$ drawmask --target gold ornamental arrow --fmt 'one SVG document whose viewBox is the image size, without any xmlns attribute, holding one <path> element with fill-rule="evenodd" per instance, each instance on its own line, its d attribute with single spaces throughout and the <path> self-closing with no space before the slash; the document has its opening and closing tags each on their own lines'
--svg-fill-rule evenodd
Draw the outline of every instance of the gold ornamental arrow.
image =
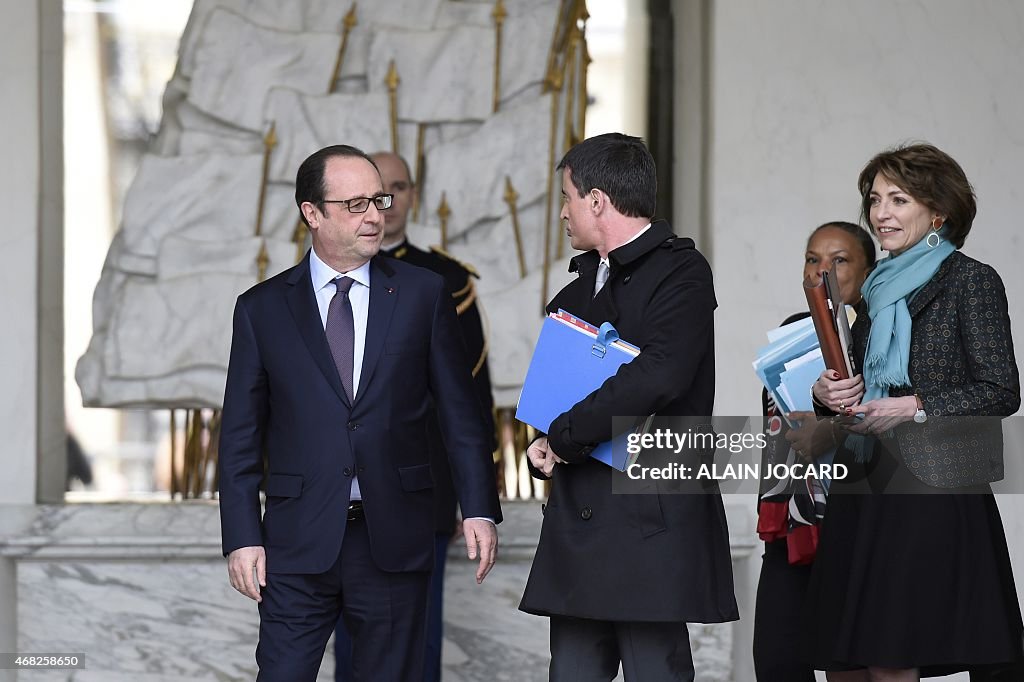
<svg viewBox="0 0 1024 682">
<path fill-rule="evenodd" d="M 349 35 L 351 31 L 357 24 L 357 17 L 356 13 L 357 3 L 353 2 L 349 10 L 344 17 L 343 22 L 343 27 L 342 40 L 332 73 L 328 89 L 328 92 L 335 92 L 337 86 L 337 82 L 340 76 L 348 42 Z"/>
<path fill-rule="evenodd" d="M 446 193 L 442 192 L 441 201 L 437 210 L 437 214 L 440 220 L 440 230 L 441 250 L 447 250 L 447 234 L 448 220 L 451 214 L 450 208 L 446 200 Z"/>
<path fill-rule="evenodd" d="M 519 265 L 521 279 L 525 279 L 527 275 L 527 271 L 523 249 L 518 214 L 517 202 L 519 195 L 515 190 L 511 182 L 510 177 L 506 175 L 506 187 L 503 199 L 508 204 L 512 224 L 514 239 Z"/>
</svg>

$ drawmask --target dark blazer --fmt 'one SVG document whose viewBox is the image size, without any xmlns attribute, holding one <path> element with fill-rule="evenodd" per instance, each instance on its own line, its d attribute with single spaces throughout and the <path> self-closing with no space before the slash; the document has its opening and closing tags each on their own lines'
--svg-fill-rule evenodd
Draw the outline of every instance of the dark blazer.
<svg viewBox="0 0 1024 682">
<path fill-rule="evenodd" d="M 399 246 L 380 253 L 432 271 L 444 277 L 446 288 L 451 296 L 458 314 L 459 326 L 473 372 L 474 386 L 481 406 L 482 418 L 491 437 L 490 443 L 492 453 L 497 448 L 493 414 L 493 398 L 487 359 L 488 347 L 477 302 L 473 278 L 478 277 L 474 271 L 438 249 L 423 250 L 405 240 Z M 439 533 L 450 534 L 454 531 L 457 504 L 448 458 L 437 419 L 435 415 L 428 421 L 428 445 L 434 476 L 435 511 L 434 516 L 435 530 Z"/>
<path fill-rule="evenodd" d="M 301 263 L 242 294 L 237 301 L 220 439 L 220 503 L 224 554 L 243 546 L 264 545 L 270 573 L 319 573 L 331 568 L 343 543 L 352 476 L 358 472 L 373 560 L 384 571 L 429 571 L 433 565 L 433 480 L 425 437 L 432 396 L 436 396 L 439 419 L 449 451 L 456 488 L 466 516 L 501 517 L 492 471 L 490 439 L 482 421 L 452 301 L 438 275 L 379 255 L 371 261 L 369 310 L 360 382 L 354 404 L 345 395 L 330 352 L 312 288 L 308 254 Z M 261 521 L 259 491 L 266 456 L 266 512 Z"/>
<path fill-rule="evenodd" d="M 596 298 L 592 297 L 599 257 L 593 250 L 573 259 L 570 269 L 580 275 L 553 298 L 547 311 L 563 308 L 595 325 L 610 321 L 624 339 L 639 346 L 643 351 L 598 389 L 552 422 L 548 438 L 556 454 L 571 463 L 556 465 L 539 542 L 520 610 L 540 615 L 560 615 L 604 620 L 722 622 L 739 618 L 734 596 L 728 533 L 723 505 L 717 488 L 706 494 L 670 494 L 658 481 L 650 482 L 649 494 L 613 494 L 613 478 L 626 476 L 587 456 L 596 444 L 612 437 L 612 416 L 647 415 L 711 416 L 713 406 L 715 361 L 712 317 L 716 304 L 710 267 L 690 239 L 676 237 L 667 223 L 659 220 L 637 239 L 609 253 L 611 268 L 608 281 Z"/>
<path fill-rule="evenodd" d="M 933 277 L 907 304 L 913 321 L 908 373 L 912 386 L 891 389 L 890 396 L 912 395 L 917 392 L 929 417 L 925 424 L 905 423 L 895 429 L 900 458 L 915 477 L 926 484 L 940 489 L 989 483 L 1003 477 L 1001 418 L 1013 414 L 1020 406 L 1019 376 L 1014 354 L 1006 296 L 1002 281 L 993 268 L 956 251 L 945 260 Z M 868 315 L 859 315 L 852 329 L 857 356 L 863 359 L 871 323 Z"/>
</svg>

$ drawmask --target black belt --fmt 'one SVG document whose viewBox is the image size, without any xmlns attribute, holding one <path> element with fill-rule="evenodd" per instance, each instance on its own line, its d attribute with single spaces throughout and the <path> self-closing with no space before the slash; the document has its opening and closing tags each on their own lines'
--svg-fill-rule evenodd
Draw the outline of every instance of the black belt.
<svg viewBox="0 0 1024 682">
<path fill-rule="evenodd" d="M 352 500 L 347 509 L 347 520 L 350 521 L 362 520 L 364 517 L 364 512 L 362 500 Z"/>
</svg>

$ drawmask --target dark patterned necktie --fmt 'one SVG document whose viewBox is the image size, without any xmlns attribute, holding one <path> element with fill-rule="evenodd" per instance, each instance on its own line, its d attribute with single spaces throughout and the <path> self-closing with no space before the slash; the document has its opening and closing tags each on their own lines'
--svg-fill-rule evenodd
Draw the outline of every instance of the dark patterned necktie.
<svg viewBox="0 0 1024 682">
<path fill-rule="evenodd" d="M 335 279 L 336 291 L 330 302 L 325 330 L 329 346 L 343 387 L 350 401 L 354 399 L 353 388 L 354 348 L 354 325 L 352 308 L 349 298 L 349 290 L 354 282 L 352 278 L 342 276 Z"/>
</svg>

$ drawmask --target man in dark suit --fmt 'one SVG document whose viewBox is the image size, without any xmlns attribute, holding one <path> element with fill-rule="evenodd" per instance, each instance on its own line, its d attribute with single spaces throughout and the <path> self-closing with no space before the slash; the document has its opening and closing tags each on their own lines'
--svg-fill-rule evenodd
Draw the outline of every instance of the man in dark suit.
<svg viewBox="0 0 1024 682">
<path fill-rule="evenodd" d="M 385 191 L 394 197 L 392 207 L 383 213 L 383 239 L 380 253 L 432 271 L 442 276 L 456 308 L 461 333 L 472 369 L 474 384 L 487 430 L 491 435 L 491 450 L 495 450 L 493 415 L 493 400 L 487 362 L 487 346 L 473 282 L 476 273 L 438 249 L 423 250 L 410 243 L 406 236 L 408 215 L 416 191 L 407 162 L 393 152 L 379 152 L 370 155 L 379 170 Z M 427 444 L 434 475 L 434 489 L 435 559 L 428 601 L 426 649 L 423 682 L 440 682 L 443 633 L 443 590 L 447 548 L 457 527 L 456 512 L 457 505 L 448 458 L 436 416 L 432 415 L 428 422 Z M 340 618 L 335 633 L 335 682 L 348 682 L 352 681 L 351 658 L 352 643 L 344 623 Z"/>
<path fill-rule="evenodd" d="M 480 559 L 476 577 L 480 583 L 493 565 L 501 516 L 493 479 L 489 441 L 461 342 L 455 309 L 439 275 L 377 255 L 383 234 L 383 213 L 392 202 L 371 159 L 353 147 L 337 145 L 313 153 L 298 169 L 295 200 L 312 236 L 313 247 L 301 263 L 240 295 L 236 307 L 220 439 L 220 495 L 223 544 L 231 585 L 260 604 L 260 638 L 256 653 L 260 680 L 314 680 L 328 639 L 341 613 L 353 638 L 353 669 L 357 680 L 421 682 L 426 602 L 434 549 L 432 472 L 425 440 L 432 396 L 450 457 L 462 510 L 469 558 Z M 266 457 L 266 508 L 261 520 L 259 492 Z"/>
<path fill-rule="evenodd" d="M 641 353 L 595 391 L 553 421 L 546 435 L 530 445 L 528 456 L 534 475 L 553 480 L 539 543 L 520 609 L 550 618 L 551 656 L 550 679 L 555 682 L 614 679 L 621 661 L 626 681 L 694 680 L 686 622 L 727 622 L 739 618 L 733 588 L 729 542 L 723 505 L 716 487 L 703 494 L 672 494 L 653 480 L 647 494 L 615 494 L 612 487 L 625 475 L 587 456 L 598 443 L 612 439 L 613 416 L 654 414 L 711 417 L 714 391 L 713 310 L 717 307 L 709 265 L 690 239 L 675 236 L 665 221 L 652 222 L 657 197 L 654 161 L 640 139 L 615 133 L 593 137 L 573 147 L 561 161 L 563 205 L 561 215 L 573 248 L 586 252 L 573 258 L 570 269 L 579 275 L 548 304 L 548 312 L 561 308 L 596 325 L 611 321 L 622 338 L 640 347 Z"/>
</svg>

